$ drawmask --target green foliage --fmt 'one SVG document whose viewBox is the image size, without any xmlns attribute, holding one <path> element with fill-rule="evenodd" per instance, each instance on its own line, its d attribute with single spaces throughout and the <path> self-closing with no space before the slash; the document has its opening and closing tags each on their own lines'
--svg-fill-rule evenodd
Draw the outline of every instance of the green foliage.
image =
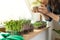
<svg viewBox="0 0 60 40">
<path fill-rule="evenodd" d="M 54 31 L 59 34 L 60 34 L 60 30 L 53 29 L 53 31 Z"/>
<path fill-rule="evenodd" d="M 34 25 L 35 27 L 39 27 L 43 24 L 40 22 L 35 22 Z"/>
<path fill-rule="evenodd" d="M 19 21 L 17 20 L 11 20 L 6 22 L 5 23 L 6 31 L 20 31 L 21 27 Z"/>
<path fill-rule="evenodd" d="M 6 31 L 14 31 L 21 32 L 23 29 L 23 25 L 26 24 L 30 24 L 31 22 L 31 20 L 19 19 L 21 20 L 11 20 L 4 23 L 5 25 Z"/>
<path fill-rule="evenodd" d="M 37 28 L 43 26 L 41 25 L 46 25 L 46 22 L 36 22 L 32 25 Z"/>
</svg>

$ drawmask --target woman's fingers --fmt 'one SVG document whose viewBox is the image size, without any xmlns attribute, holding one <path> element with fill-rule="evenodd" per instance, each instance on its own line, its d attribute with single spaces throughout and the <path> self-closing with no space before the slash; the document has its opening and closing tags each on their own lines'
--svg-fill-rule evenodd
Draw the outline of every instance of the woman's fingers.
<svg viewBox="0 0 60 40">
<path fill-rule="evenodd" d="M 47 8 L 45 7 L 38 7 L 38 9 L 43 10 L 47 10 Z"/>
<path fill-rule="evenodd" d="M 48 12 L 47 8 L 45 7 L 38 7 L 38 12 L 40 12 L 44 14 L 47 14 Z"/>
<path fill-rule="evenodd" d="M 45 5 L 41 5 L 38 7 L 33 7 L 33 10 L 32 11 L 36 13 L 38 12 L 46 15 L 48 12 L 47 7 L 46 9 Z"/>
</svg>

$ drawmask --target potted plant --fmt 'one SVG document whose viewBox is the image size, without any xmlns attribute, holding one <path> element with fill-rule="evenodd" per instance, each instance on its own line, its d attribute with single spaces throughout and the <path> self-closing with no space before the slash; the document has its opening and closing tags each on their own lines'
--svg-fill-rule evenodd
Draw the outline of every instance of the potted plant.
<svg viewBox="0 0 60 40">
<path fill-rule="evenodd" d="M 12 20 L 5 22 L 5 25 L 6 31 L 12 34 L 18 34 L 18 32 L 21 32 L 22 28 L 22 27 L 19 21 L 17 20 Z"/>
<path fill-rule="evenodd" d="M 28 32 L 32 31 L 33 27 L 31 25 L 31 20 L 22 19 L 24 20 L 22 20 L 23 22 L 23 30 L 24 34 L 28 33 Z"/>
<path fill-rule="evenodd" d="M 35 22 L 33 25 L 35 29 L 39 29 L 41 27 L 42 23 L 40 22 Z"/>
<path fill-rule="evenodd" d="M 54 31 L 59 34 L 60 34 L 60 30 L 53 29 L 53 31 Z"/>
<path fill-rule="evenodd" d="M 8 32 L 12 34 L 25 34 L 29 32 L 33 31 L 33 27 L 31 23 L 31 20 L 21 19 L 19 20 L 14 20 L 6 21 L 5 24 L 6 32 Z"/>
<path fill-rule="evenodd" d="M 60 40 L 60 30 L 54 29 L 52 30 L 54 31 L 58 34 L 56 38 L 55 36 L 55 40 Z"/>
<path fill-rule="evenodd" d="M 35 29 L 39 29 L 45 27 L 46 27 L 46 23 L 45 22 L 37 21 L 33 24 L 33 25 Z"/>
</svg>

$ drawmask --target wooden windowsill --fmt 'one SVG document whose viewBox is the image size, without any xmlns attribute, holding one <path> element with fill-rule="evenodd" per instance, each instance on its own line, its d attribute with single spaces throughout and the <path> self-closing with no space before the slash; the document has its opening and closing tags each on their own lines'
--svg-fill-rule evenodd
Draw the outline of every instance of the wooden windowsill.
<svg viewBox="0 0 60 40">
<path fill-rule="evenodd" d="M 4 27 L 0 27 L 0 32 L 5 32 L 5 28 Z"/>
<path fill-rule="evenodd" d="M 28 40 L 32 38 L 38 34 L 44 31 L 48 30 L 49 27 L 44 27 L 46 28 L 38 29 L 39 30 L 34 29 L 34 31 L 27 34 L 24 34 L 23 36 L 25 40 Z M 0 28 L 0 31 L 5 32 L 5 28 Z"/>
<path fill-rule="evenodd" d="M 26 39 L 24 40 L 28 40 L 32 38 L 38 34 L 46 30 L 48 30 L 49 27 L 47 27 L 37 30 L 35 29 L 34 31 L 24 35 L 22 36 Z"/>
</svg>

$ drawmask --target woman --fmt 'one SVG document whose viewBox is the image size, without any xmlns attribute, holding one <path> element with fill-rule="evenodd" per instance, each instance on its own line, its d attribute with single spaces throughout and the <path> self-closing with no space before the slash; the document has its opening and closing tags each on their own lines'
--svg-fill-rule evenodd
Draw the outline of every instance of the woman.
<svg viewBox="0 0 60 40">
<path fill-rule="evenodd" d="M 38 11 L 35 12 L 39 12 L 43 14 L 48 17 L 48 16 L 52 18 L 54 20 L 58 22 L 60 22 L 60 17 L 59 19 L 60 16 L 56 14 L 60 14 L 60 8 L 59 4 L 60 6 L 60 1 L 58 0 L 49 0 L 47 1 L 45 0 L 45 4 L 48 4 L 46 5 L 51 7 L 50 8 L 49 10 L 45 5 L 41 5 L 38 7 Z M 42 0 L 41 3 L 44 4 L 44 0 Z M 33 8 L 33 10 L 34 10 L 34 9 Z"/>
<path fill-rule="evenodd" d="M 44 16 L 52 19 L 59 23 L 60 23 L 60 15 L 59 17 L 60 13 L 60 0 L 42 0 L 41 3 L 44 4 L 48 4 L 46 6 L 44 5 L 41 6 L 41 4 L 38 8 L 38 12 L 37 10 L 36 12 L 42 13 Z M 49 34 L 49 38 L 47 39 L 51 40 L 51 33 L 50 35 L 52 28 L 52 26 L 49 31 L 50 31 Z M 46 3 L 46 1 L 47 1 L 47 2 Z M 57 24 L 56 23 L 56 25 L 57 25 Z M 59 24 L 59 26 L 60 26 L 60 25 Z M 55 26 L 54 27 L 55 29 Z M 58 28 L 59 28 L 59 27 L 58 26 Z M 53 34 L 53 36 L 54 36 L 54 35 Z"/>
<path fill-rule="evenodd" d="M 54 25 L 53 26 L 54 26 L 53 29 L 57 29 L 60 30 L 60 16 L 59 16 L 60 15 L 60 0 L 48 0 L 48 4 L 47 4 L 47 7 L 43 5 L 42 7 L 41 6 L 38 9 L 39 12 L 41 12 L 42 14 L 46 15 L 52 18 L 52 19 L 55 20 L 55 21 L 53 21 Z M 52 32 L 52 27 L 51 26 L 49 31 L 49 38 L 48 38 L 50 40 L 52 39 L 52 40 L 55 40 L 56 37 L 57 36 L 58 39 L 58 35 L 56 35 L 56 33 L 55 32 Z M 51 32 L 53 33 L 51 34 Z M 49 7 L 50 7 L 50 8 Z M 48 8 L 49 8 L 49 9 Z M 55 21 L 56 21 L 56 22 Z M 52 35 L 52 36 L 51 35 Z M 52 37 L 52 38 L 51 38 Z"/>
<path fill-rule="evenodd" d="M 43 5 L 50 11 L 51 11 L 50 6 L 48 4 L 48 0 L 41 0 L 42 7 Z M 52 21 L 52 18 L 46 15 L 44 15 L 46 21 Z"/>
<path fill-rule="evenodd" d="M 60 0 L 49 0 L 48 3 L 48 4 L 51 8 L 51 11 L 46 8 L 46 6 L 42 5 L 44 6 L 40 7 L 42 6 L 38 7 L 38 12 L 39 12 L 50 17 L 54 20 L 60 22 L 60 17 L 59 19 L 60 16 L 56 14 L 60 14 L 60 5 L 59 7 L 60 3 Z"/>
<path fill-rule="evenodd" d="M 48 8 L 49 10 L 50 8 L 51 7 L 47 6 L 48 2 L 48 0 L 42 0 L 40 1 L 41 5 L 39 6 L 43 7 L 44 6 Z M 52 19 L 52 18 L 46 15 L 44 15 L 46 21 L 51 21 Z M 38 9 L 38 7 L 33 7 L 33 11 L 35 12 L 39 12 Z"/>
</svg>

